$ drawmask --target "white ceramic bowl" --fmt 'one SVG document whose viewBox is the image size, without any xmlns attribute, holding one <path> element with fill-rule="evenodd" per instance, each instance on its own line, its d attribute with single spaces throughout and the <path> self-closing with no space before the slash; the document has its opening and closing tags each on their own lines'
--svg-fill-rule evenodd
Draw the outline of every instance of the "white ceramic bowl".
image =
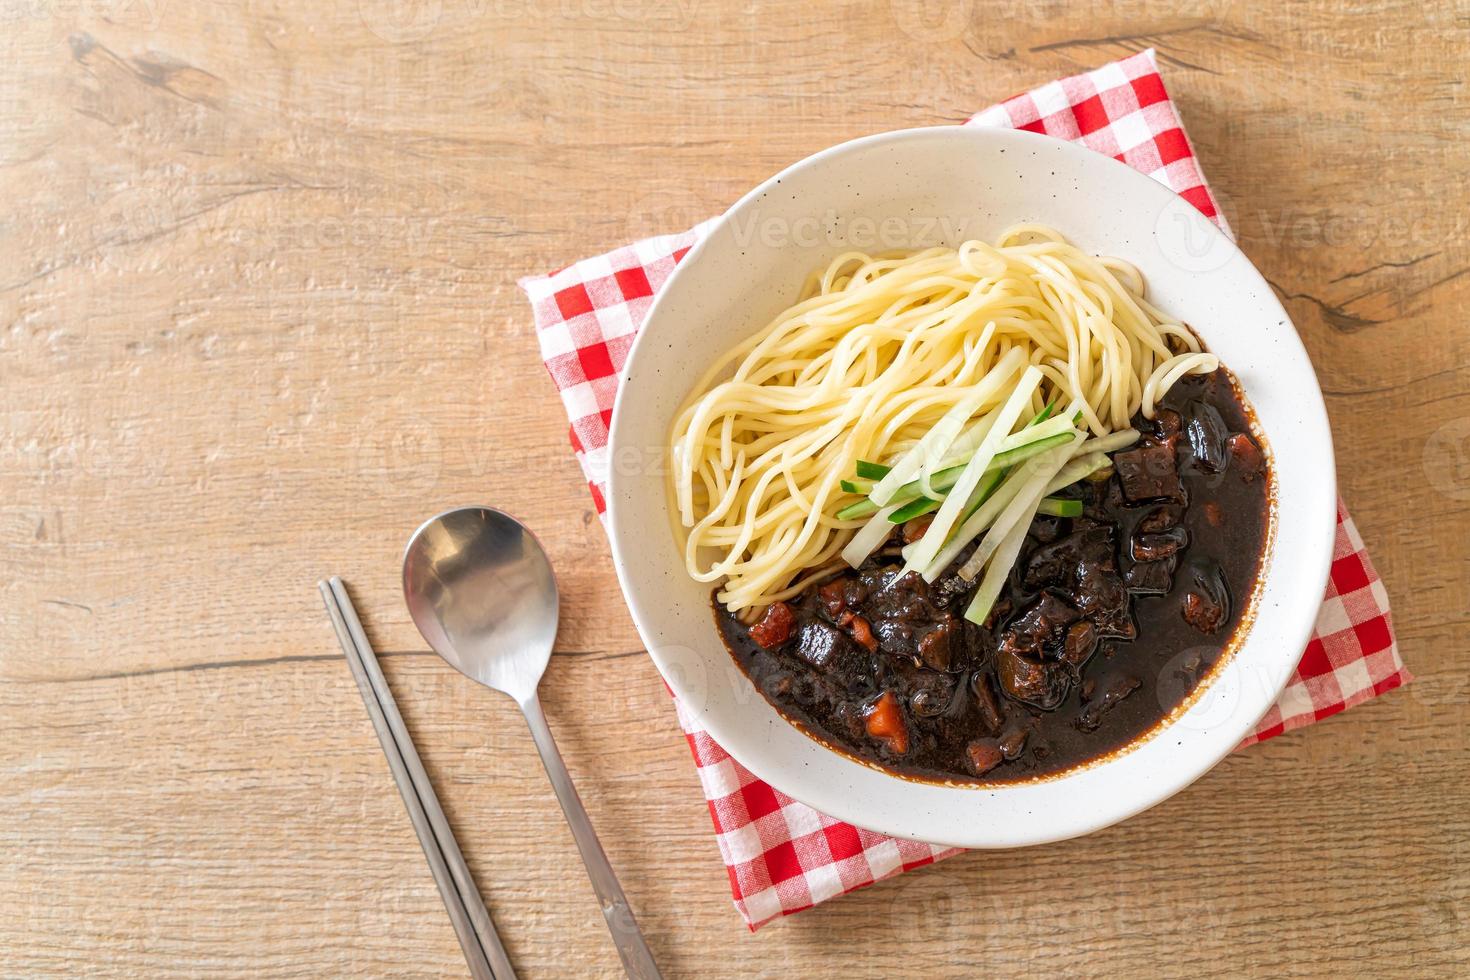
<svg viewBox="0 0 1470 980">
<path fill-rule="evenodd" d="M 1289 318 L 1260 274 L 1218 229 L 1172 191 L 1116 161 L 1070 144 L 1030 133 L 938 126 L 890 133 L 838 145 L 790 167 L 744 196 L 687 256 L 661 292 L 632 348 L 612 424 L 609 499 L 612 548 L 622 586 L 645 645 L 684 708 L 740 763 L 786 794 L 842 820 L 891 835 L 966 847 L 1011 847 L 1068 838 L 1102 828 L 1160 802 L 1201 776 L 1234 748 L 1279 695 L 1304 649 L 1323 594 L 1335 531 L 1335 474 L 1330 432 L 1316 377 Z M 992 787 L 942 786 L 903 779 L 854 762 L 811 739 L 783 719 L 750 684 L 722 645 L 711 616 L 708 586 L 689 579 L 674 540 L 660 465 L 675 410 L 715 355 L 758 329 L 795 300 L 804 277 L 849 247 L 873 251 L 986 239 L 1019 220 L 1049 223 L 1087 251 L 1126 258 L 1142 268 L 1152 302 L 1188 322 L 1241 381 L 1273 453 L 1277 493 L 1275 532 L 1249 633 L 1191 706 L 1124 753 L 1043 781 Z"/>
</svg>

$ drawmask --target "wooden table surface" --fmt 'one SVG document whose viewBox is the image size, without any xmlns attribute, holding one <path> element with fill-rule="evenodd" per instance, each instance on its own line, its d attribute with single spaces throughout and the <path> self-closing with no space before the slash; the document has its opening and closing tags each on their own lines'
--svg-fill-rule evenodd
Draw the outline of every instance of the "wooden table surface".
<svg viewBox="0 0 1470 980">
<path fill-rule="evenodd" d="M 1470 968 L 1470 684 L 1470 327 L 1470 92 L 1465 88 L 1470 9 L 1460 3 L 1367 0 L 1339 13 L 1331 3 L 853 3 L 839 7 L 703 0 L 344 0 L 324 3 L 18 0 L 0 4 L 0 911 L 0 975 L 457 975 L 463 959 L 313 584 L 332 572 L 348 580 L 511 955 L 526 977 L 617 976 L 619 965 L 524 726 L 510 702 L 467 682 L 426 651 L 397 593 L 399 551 L 420 519 L 452 503 L 491 501 L 524 516 L 542 537 L 562 577 L 564 619 L 543 702 L 596 825 L 668 976 L 954 976 L 1046 974 L 1464 975 Z M 1316 362 L 1332 416 L 1341 485 L 1388 587 L 1413 686 L 1240 754 L 1161 807 L 1092 837 L 1023 851 L 966 855 L 837 900 L 749 936 L 736 916 L 689 755 L 665 693 L 628 617 L 515 278 L 710 215 L 778 168 L 849 136 L 960 119 L 1001 96 L 1154 45 L 1204 164 L 1246 248 L 1286 301 Z"/>
</svg>

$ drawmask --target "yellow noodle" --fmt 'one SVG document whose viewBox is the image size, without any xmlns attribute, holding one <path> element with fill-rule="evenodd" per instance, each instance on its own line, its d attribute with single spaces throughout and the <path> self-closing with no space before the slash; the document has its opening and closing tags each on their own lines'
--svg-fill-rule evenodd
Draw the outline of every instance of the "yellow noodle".
<svg viewBox="0 0 1470 980">
<path fill-rule="evenodd" d="M 1212 372 L 1219 365 L 1188 329 L 1146 301 L 1139 271 L 1123 260 L 1086 255 L 1049 227 L 1027 224 L 1005 230 L 994 243 L 970 240 L 957 249 L 934 248 L 906 256 L 845 253 L 809 276 L 797 302 L 757 333 L 717 358 L 680 409 L 673 428 L 670 486 L 682 527 L 687 571 L 700 582 L 724 581 L 719 597 L 732 611 L 747 611 L 796 594 L 807 585 L 835 573 L 840 550 L 866 519 L 842 520 L 835 513 L 859 498 L 840 489 L 860 458 L 889 464 L 913 447 L 1014 348 L 1042 372 L 1043 382 L 1031 401 L 1033 414 L 1050 401 L 1079 404 L 1085 427 L 1098 436 L 1126 427 L 1137 411 L 1151 416 L 1160 397 L 1184 374 Z M 1009 397 L 1007 381 L 971 415 L 977 420 Z"/>
</svg>

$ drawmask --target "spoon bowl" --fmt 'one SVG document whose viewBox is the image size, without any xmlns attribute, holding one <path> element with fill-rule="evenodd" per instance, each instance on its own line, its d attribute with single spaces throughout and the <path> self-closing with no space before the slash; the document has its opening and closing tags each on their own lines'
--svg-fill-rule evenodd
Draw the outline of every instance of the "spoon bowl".
<svg viewBox="0 0 1470 980">
<path fill-rule="evenodd" d="M 638 980 L 658 980 L 660 973 L 552 738 L 536 690 L 549 662 L 557 631 L 560 601 L 550 562 L 534 535 L 514 517 L 493 508 L 479 506 L 449 510 L 425 522 L 413 535 L 404 556 L 403 589 L 410 616 L 436 653 L 468 677 L 511 696 L 519 704 L 580 852 L 627 975 Z"/>
<path fill-rule="evenodd" d="M 410 616 L 435 652 L 462 673 L 525 704 L 530 699 L 547 667 L 554 644 L 559 616 L 559 595 L 550 562 L 535 536 L 513 516 L 491 507 L 467 507 L 443 512 L 420 525 L 406 549 L 403 568 L 403 588 Z"/>
</svg>

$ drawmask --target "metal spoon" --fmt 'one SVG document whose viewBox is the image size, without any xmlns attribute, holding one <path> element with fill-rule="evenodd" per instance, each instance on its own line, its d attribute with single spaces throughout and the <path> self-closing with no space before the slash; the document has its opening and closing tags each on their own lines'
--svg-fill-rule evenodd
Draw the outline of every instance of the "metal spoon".
<svg viewBox="0 0 1470 980">
<path fill-rule="evenodd" d="M 537 696 L 537 686 L 549 663 L 558 625 L 559 597 L 550 563 L 535 537 L 514 517 L 486 506 L 450 510 L 427 521 L 414 533 L 404 556 L 403 587 L 409 612 L 422 635 L 440 656 L 468 677 L 512 697 L 520 706 L 579 849 L 628 976 L 642 980 L 661 976 L 554 742 Z"/>
</svg>

